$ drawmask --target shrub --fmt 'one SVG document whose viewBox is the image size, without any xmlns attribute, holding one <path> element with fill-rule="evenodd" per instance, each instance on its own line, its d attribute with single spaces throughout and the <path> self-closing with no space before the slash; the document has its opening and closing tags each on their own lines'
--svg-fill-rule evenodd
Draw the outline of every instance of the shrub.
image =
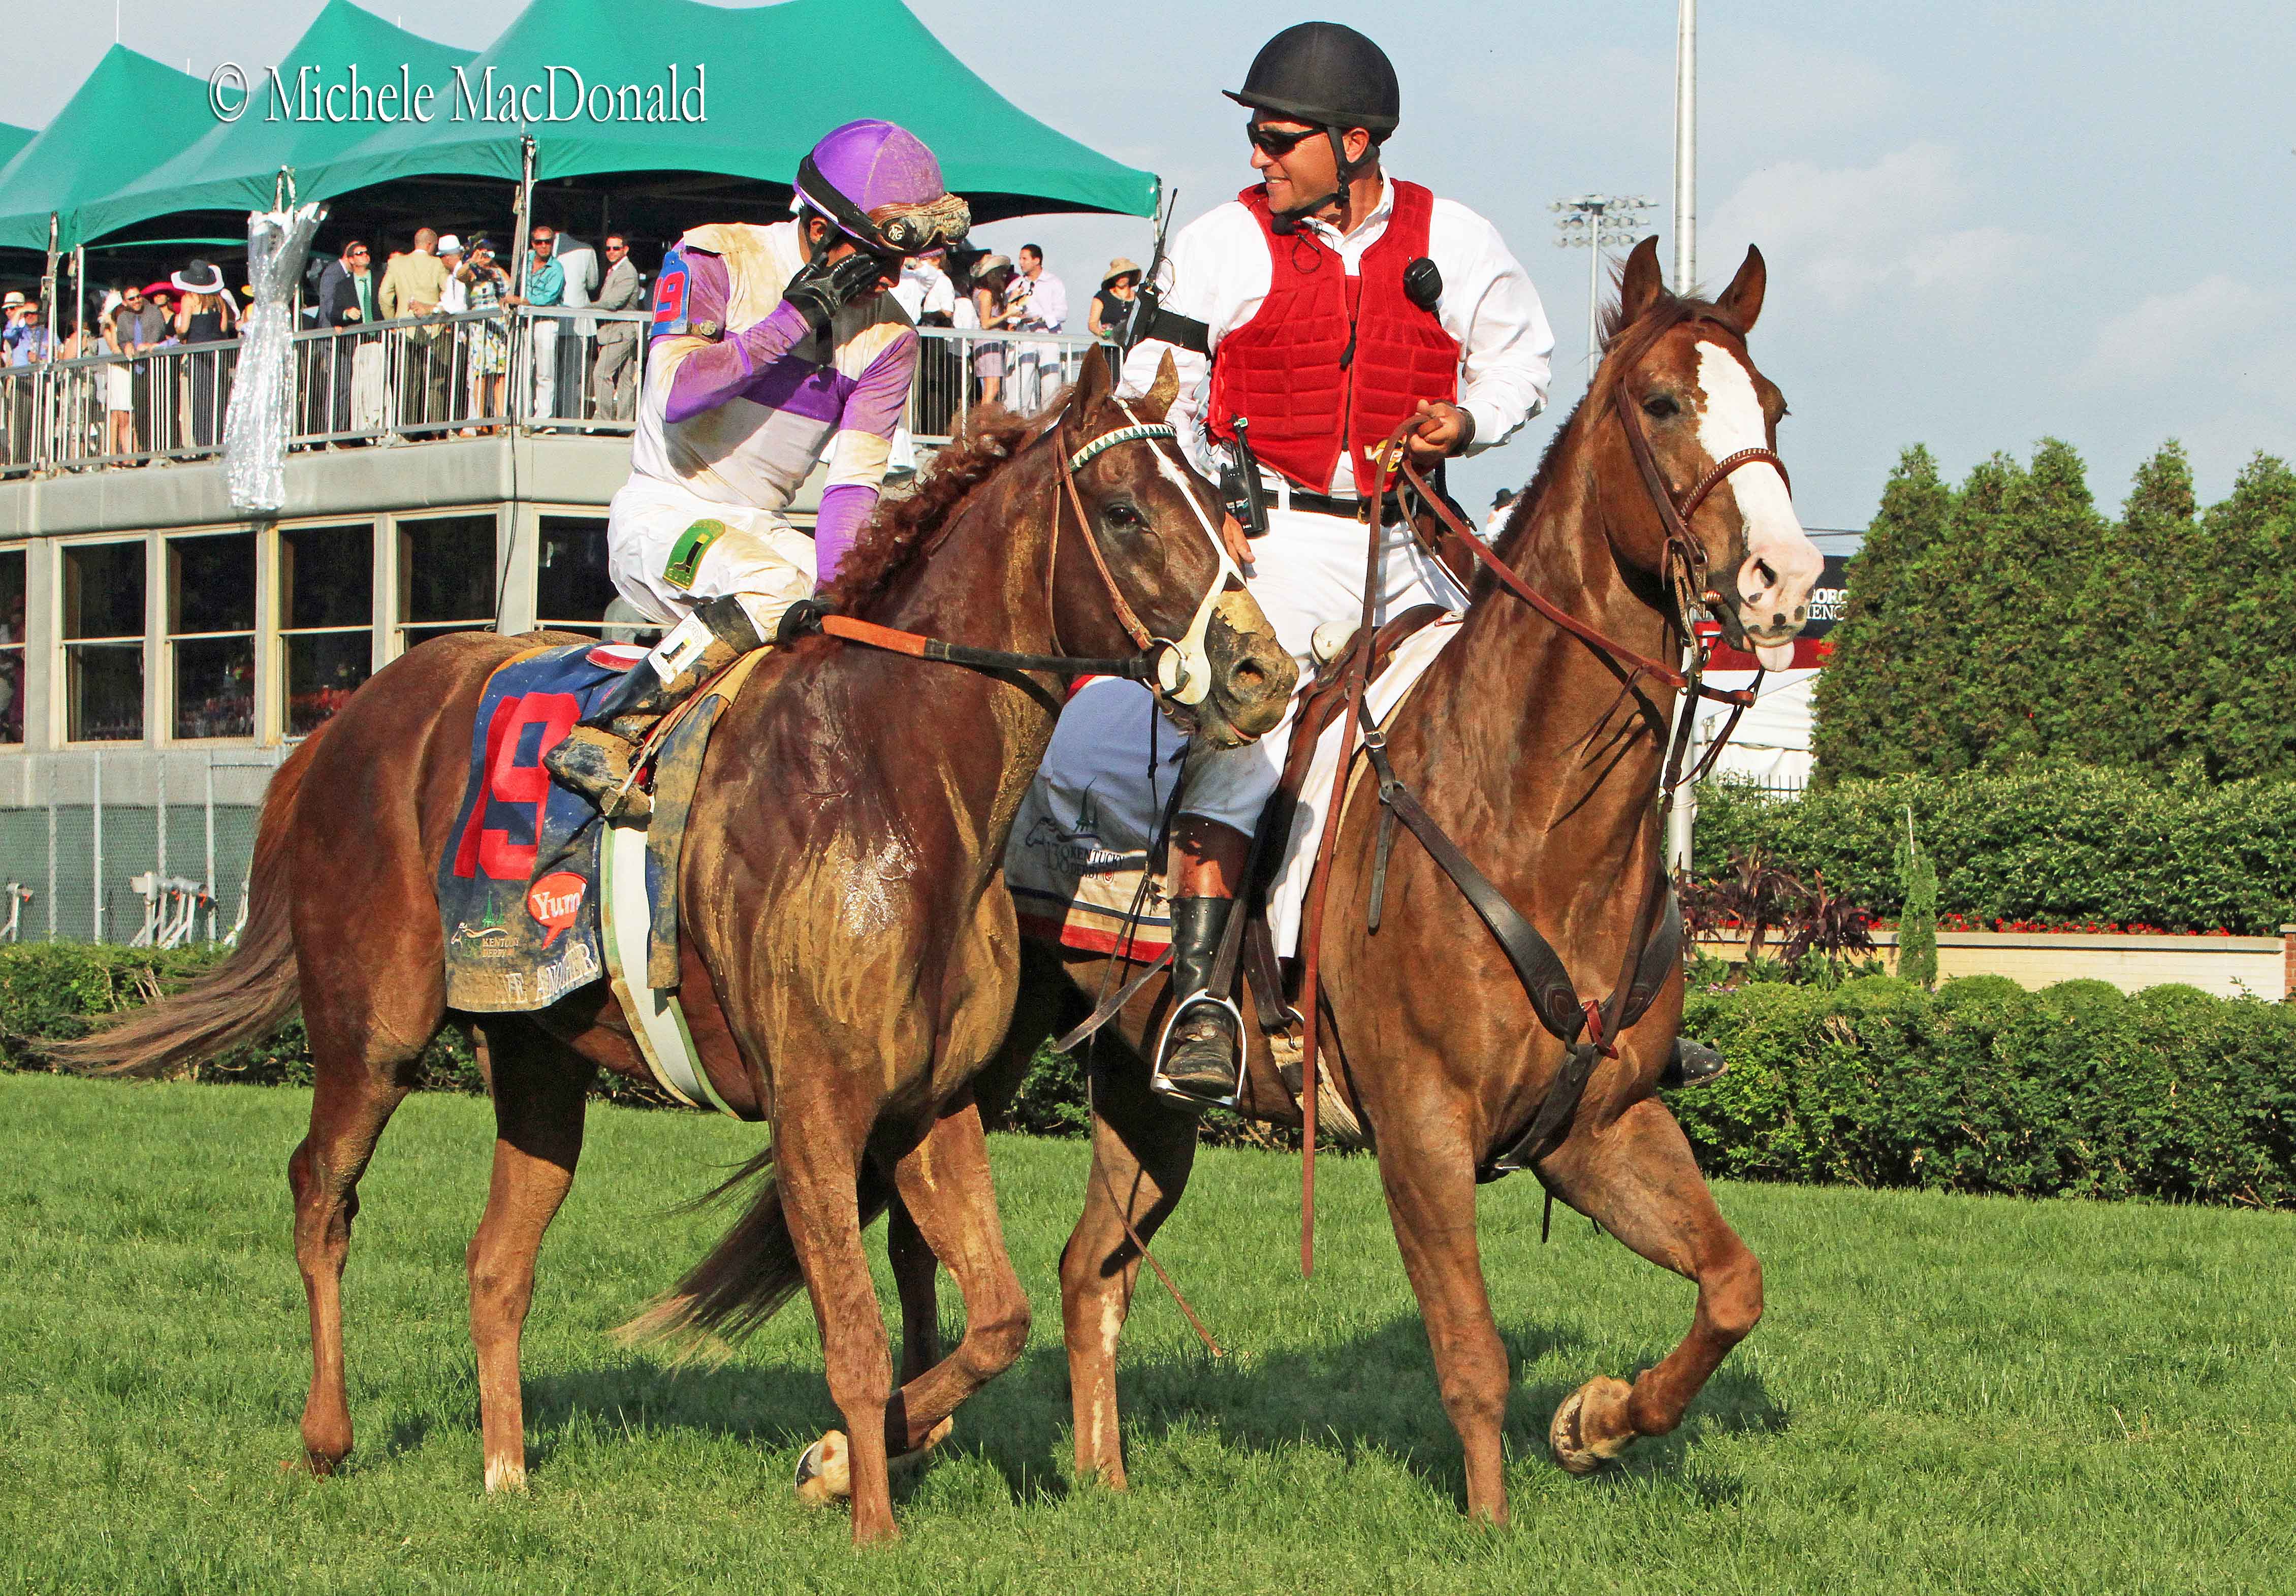
<svg viewBox="0 0 2296 1596">
<path fill-rule="evenodd" d="M 2296 1011 L 2249 999 L 2222 999 L 2175 985 L 2128 995 L 2100 981 L 2072 981 L 2031 994 L 1997 976 L 1950 981 L 1935 994 L 1908 982 L 1876 975 L 1827 990 L 1775 983 L 1691 994 L 1685 1029 L 1719 1048 L 1733 1068 L 1714 1084 L 1669 1099 L 1709 1174 L 2038 1196 L 2145 1197 L 2285 1207 L 2296 1202 Z"/>
<path fill-rule="evenodd" d="M 2296 917 L 2296 782 L 2258 780 L 2212 784 L 2195 773 L 2163 778 L 2087 765 L 2031 764 L 2004 773 L 1844 781 L 1790 801 L 1724 781 L 1700 789 L 1694 873 L 1710 880 L 1727 874 L 1732 858 L 1759 851 L 1799 875 L 1820 871 L 1841 896 L 1890 916 L 1904 908 L 1898 860 L 1910 805 L 1926 855 L 1941 880 L 1939 912 L 1986 924 L 1999 921 L 2269 935 Z"/>
<path fill-rule="evenodd" d="M 99 1017 L 151 1002 L 220 960 L 223 951 L 211 947 L 163 951 L 58 941 L 0 947 L 0 1068 L 42 1070 L 50 1068 L 40 1051 L 43 1041 L 85 1035 Z M 314 1076 L 303 1026 L 298 1018 L 263 1042 L 235 1049 L 191 1071 L 193 1079 L 308 1086 Z M 419 1087 L 478 1093 L 485 1087 L 472 1040 L 460 1027 L 450 1026 L 431 1042 L 419 1063 Z M 658 1090 L 601 1072 L 593 1082 L 593 1094 L 616 1101 L 653 1105 L 664 1101 Z"/>
</svg>

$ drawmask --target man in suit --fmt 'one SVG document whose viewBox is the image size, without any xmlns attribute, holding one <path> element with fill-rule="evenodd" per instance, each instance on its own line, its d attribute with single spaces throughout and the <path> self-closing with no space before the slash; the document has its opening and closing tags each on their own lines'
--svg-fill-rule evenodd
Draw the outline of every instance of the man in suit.
<svg viewBox="0 0 2296 1596">
<path fill-rule="evenodd" d="M 321 325 L 338 329 L 378 320 L 375 280 L 371 268 L 371 251 L 365 241 L 355 238 L 348 241 L 338 258 L 324 270 L 317 288 Z M 357 347 L 372 340 L 344 337 L 327 340 L 328 356 L 316 363 L 318 393 L 313 396 L 313 430 L 340 434 L 350 430 L 353 371 Z"/>
<path fill-rule="evenodd" d="M 447 279 L 447 270 L 437 252 L 439 233 L 426 225 L 414 233 L 413 251 L 392 257 L 383 275 L 377 298 L 381 320 L 433 315 L 439 308 Z M 396 399 L 398 425 L 419 425 L 445 418 L 444 325 L 434 324 L 407 330 L 400 345 Z"/>
<path fill-rule="evenodd" d="M 631 321 L 602 321 L 598 325 L 594 389 L 596 421 L 628 422 L 634 418 L 638 325 Z M 620 233 L 608 233 L 603 242 L 608 266 L 595 305 L 599 310 L 630 311 L 642 309 L 643 283 L 629 258 L 627 239 Z"/>
</svg>

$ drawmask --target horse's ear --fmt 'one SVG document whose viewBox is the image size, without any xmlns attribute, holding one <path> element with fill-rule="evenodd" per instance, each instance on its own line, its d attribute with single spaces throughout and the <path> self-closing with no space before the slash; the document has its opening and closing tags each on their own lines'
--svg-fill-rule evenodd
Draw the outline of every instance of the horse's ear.
<svg viewBox="0 0 2296 1596">
<path fill-rule="evenodd" d="M 1766 292 L 1766 265 L 1759 249 L 1750 245 L 1743 262 L 1726 291 L 1715 302 L 1717 311 L 1742 336 L 1751 331 L 1759 315 Z"/>
<path fill-rule="evenodd" d="M 1653 234 L 1638 244 L 1628 257 L 1621 278 L 1619 327 L 1632 325 L 1650 308 L 1664 288 L 1659 263 L 1657 236 Z"/>
<path fill-rule="evenodd" d="M 1109 398 L 1112 386 L 1109 362 L 1096 348 L 1086 351 L 1073 401 L 1068 408 L 1079 417 L 1089 414 Z"/>
<path fill-rule="evenodd" d="M 1160 422 L 1165 419 L 1178 393 L 1178 381 L 1171 350 L 1168 348 L 1161 357 L 1156 378 L 1145 393 L 1139 407 L 1142 414 L 1148 420 Z"/>
</svg>

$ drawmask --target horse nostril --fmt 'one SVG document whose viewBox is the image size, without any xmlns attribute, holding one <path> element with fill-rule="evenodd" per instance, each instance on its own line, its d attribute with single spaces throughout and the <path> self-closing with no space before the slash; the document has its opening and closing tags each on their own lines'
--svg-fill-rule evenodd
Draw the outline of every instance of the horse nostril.
<svg viewBox="0 0 2296 1596">
<path fill-rule="evenodd" d="M 1266 673 L 1260 667 L 1250 663 L 1240 663 L 1234 668 L 1233 674 L 1235 685 L 1239 690 L 1250 694 L 1257 694 L 1266 684 Z"/>
<path fill-rule="evenodd" d="M 1807 615 L 1807 605 L 1800 605 L 1796 607 L 1793 612 L 1794 619 L 1798 625 L 1805 619 Z"/>
</svg>

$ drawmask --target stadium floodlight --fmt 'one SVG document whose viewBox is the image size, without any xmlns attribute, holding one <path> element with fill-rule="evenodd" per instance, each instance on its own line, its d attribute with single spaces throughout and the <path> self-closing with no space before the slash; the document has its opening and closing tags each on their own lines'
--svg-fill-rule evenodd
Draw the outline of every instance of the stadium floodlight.
<svg viewBox="0 0 2296 1596">
<path fill-rule="evenodd" d="M 1557 214 L 1555 246 L 1559 248 L 1587 247 L 1590 257 L 1588 330 L 1589 382 L 1600 355 L 1601 270 L 1605 249 L 1627 250 L 1637 243 L 1646 229 L 1644 214 L 1657 203 L 1644 196 L 1589 194 L 1553 201 L 1549 209 Z"/>
</svg>

